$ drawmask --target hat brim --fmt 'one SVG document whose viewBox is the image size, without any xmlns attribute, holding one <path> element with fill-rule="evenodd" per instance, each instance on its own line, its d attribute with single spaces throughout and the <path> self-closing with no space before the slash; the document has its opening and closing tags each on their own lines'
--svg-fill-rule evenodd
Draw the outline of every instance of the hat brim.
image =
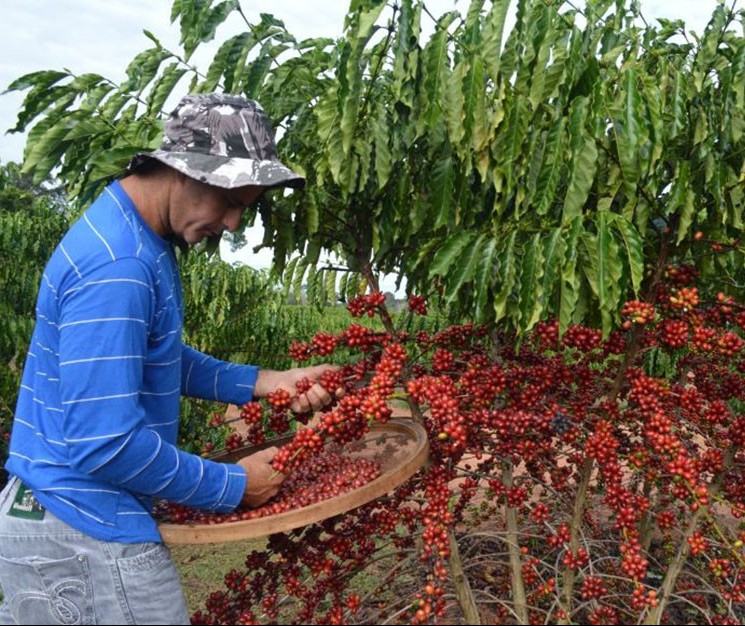
<svg viewBox="0 0 745 626">
<path fill-rule="evenodd" d="M 213 186 L 229 189 L 248 186 L 303 188 L 305 184 L 305 178 L 276 160 L 259 160 L 209 155 L 192 152 L 177 152 L 156 150 L 151 152 L 137 154 L 130 163 L 129 169 L 134 169 L 146 158 L 153 158 L 192 178 Z"/>
</svg>

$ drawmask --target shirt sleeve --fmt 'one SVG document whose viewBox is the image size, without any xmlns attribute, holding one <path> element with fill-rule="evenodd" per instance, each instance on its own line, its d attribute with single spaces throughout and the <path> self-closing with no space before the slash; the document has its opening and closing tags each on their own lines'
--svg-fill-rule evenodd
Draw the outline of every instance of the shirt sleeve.
<svg viewBox="0 0 745 626">
<path fill-rule="evenodd" d="M 182 353 L 182 379 L 181 390 L 183 395 L 222 402 L 241 405 L 253 399 L 253 392 L 258 374 L 259 368 L 251 365 L 243 365 L 222 361 L 198 351 L 188 346 L 184 346 Z"/>
<path fill-rule="evenodd" d="M 165 440 L 154 428 L 150 428 L 140 399 L 148 344 L 148 331 L 154 312 L 153 279 L 144 264 L 134 258 L 124 258 L 109 263 L 81 279 L 60 296 L 59 351 L 61 400 L 63 409 L 65 442 L 69 450 L 69 462 L 75 469 L 136 493 L 163 498 L 200 508 L 226 512 L 235 508 L 242 498 L 246 483 L 245 469 L 237 465 L 213 462 L 185 452 Z"/>
</svg>

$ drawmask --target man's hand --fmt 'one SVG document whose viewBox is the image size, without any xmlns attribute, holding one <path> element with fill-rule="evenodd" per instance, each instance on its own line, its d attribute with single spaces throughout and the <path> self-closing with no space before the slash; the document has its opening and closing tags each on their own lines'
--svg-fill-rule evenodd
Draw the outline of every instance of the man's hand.
<svg viewBox="0 0 745 626">
<path fill-rule="evenodd" d="M 317 381 L 326 370 L 339 370 L 337 366 L 323 364 L 315 366 L 291 369 L 282 371 L 260 369 L 254 390 L 254 396 L 258 398 L 267 397 L 269 393 L 279 389 L 285 389 L 293 398 L 290 407 L 292 411 L 300 414 L 319 410 L 345 394 L 343 388 L 335 390 L 331 393 L 319 384 L 315 384 L 307 391 L 298 395 L 296 383 L 306 378 L 312 381 Z"/>
<path fill-rule="evenodd" d="M 261 506 L 276 494 L 285 478 L 285 475 L 274 470 L 270 464 L 277 451 L 277 447 L 269 447 L 239 460 L 238 464 L 246 470 L 247 476 L 246 489 L 241 504 L 254 508 Z"/>
</svg>

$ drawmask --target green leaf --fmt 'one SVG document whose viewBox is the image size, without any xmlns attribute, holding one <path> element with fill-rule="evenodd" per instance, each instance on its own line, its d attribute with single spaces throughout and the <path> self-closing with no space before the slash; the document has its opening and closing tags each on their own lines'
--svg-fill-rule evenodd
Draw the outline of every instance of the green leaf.
<svg viewBox="0 0 745 626">
<path fill-rule="evenodd" d="M 595 297 L 599 299 L 600 296 L 599 275 L 598 267 L 600 262 L 598 256 L 599 247 L 597 234 L 586 230 L 581 233 L 580 239 L 585 262 L 582 267 L 584 275 Z"/>
<path fill-rule="evenodd" d="M 584 128 L 587 112 L 587 102 L 586 98 L 579 98 L 571 114 L 570 140 L 573 150 L 570 167 L 568 188 L 564 203 L 562 219 L 564 224 L 570 223 L 577 217 L 581 215 L 593 184 L 598 163 L 598 154 L 595 140 Z"/>
<path fill-rule="evenodd" d="M 541 242 L 542 245 L 541 256 L 543 260 L 543 272 L 542 285 L 540 290 L 543 300 L 543 310 L 551 310 L 551 305 L 550 298 L 560 285 L 561 270 L 566 251 L 566 246 L 564 238 L 564 228 L 558 227 L 551 232 L 548 236 L 542 237 Z"/>
<path fill-rule="evenodd" d="M 257 42 L 251 32 L 243 32 L 225 41 L 219 48 L 208 69 L 206 77 L 199 87 L 199 92 L 206 93 L 213 92 L 220 83 L 221 77 L 226 77 L 223 86 L 226 91 L 232 92 L 235 79 L 240 78 L 240 72 L 243 68 L 248 53 Z"/>
<path fill-rule="evenodd" d="M 375 170 L 377 181 L 377 188 L 382 189 L 388 182 L 391 174 L 392 166 L 392 160 L 391 151 L 389 146 L 390 130 L 385 107 L 379 106 L 375 117 L 371 123 L 372 139 L 375 152 Z"/>
<path fill-rule="evenodd" d="M 452 267 L 456 262 L 465 247 L 473 238 L 473 234 L 467 231 L 456 232 L 446 240 L 433 259 L 429 271 L 429 278 L 440 275 L 441 276 L 448 274 Z"/>
<path fill-rule="evenodd" d="M 492 236 L 485 240 L 479 252 L 480 257 L 477 264 L 474 275 L 474 292 L 476 299 L 474 309 L 474 316 L 477 321 L 485 320 L 489 312 L 487 309 L 490 290 L 499 269 L 497 257 L 497 240 Z"/>
<path fill-rule="evenodd" d="M 324 302 L 330 302 L 335 303 L 337 299 L 336 280 L 337 276 L 337 272 L 333 270 L 325 270 L 324 291 Z"/>
<path fill-rule="evenodd" d="M 686 132 L 687 126 L 687 115 L 686 110 L 688 93 L 688 79 L 686 74 L 682 72 L 676 72 L 673 81 L 673 87 L 671 97 L 671 101 L 667 107 L 669 122 L 666 126 L 667 136 L 667 141 L 671 142 Z"/>
<path fill-rule="evenodd" d="M 238 91 L 251 94 L 260 92 L 272 65 L 281 54 L 290 48 L 285 44 L 281 44 L 275 45 L 272 41 L 263 45 L 258 57 L 250 62 L 247 69 L 240 65 L 235 68 L 234 84 L 238 86 Z"/>
<path fill-rule="evenodd" d="M 525 332 L 529 330 L 540 320 L 544 307 L 542 278 L 544 273 L 544 260 L 542 256 L 541 233 L 535 233 L 530 239 L 526 246 L 522 258 L 520 276 L 519 305 L 519 321 L 521 330 Z"/>
<path fill-rule="evenodd" d="M 49 177 L 50 173 L 59 162 L 65 148 L 65 138 L 70 130 L 67 126 L 61 124 L 48 126 L 41 124 L 37 124 L 29 135 L 30 141 L 27 145 L 22 172 L 27 173 L 33 172 L 33 179 L 35 184 L 39 184 Z"/>
<path fill-rule="evenodd" d="M 342 145 L 342 137 L 339 127 L 339 118 L 336 103 L 337 92 L 334 87 L 328 91 L 314 108 L 313 112 L 317 120 L 317 131 L 322 149 L 322 154 L 325 158 L 323 162 L 328 163 L 328 168 L 333 180 L 338 185 L 341 181 L 341 170 L 347 160 Z M 324 175 L 324 169 L 319 165 L 319 175 Z"/>
<path fill-rule="evenodd" d="M 489 76 L 493 82 L 497 82 L 500 77 L 500 71 L 502 47 L 502 43 L 507 15 L 511 2 L 510 0 L 497 0 L 492 2 L 485 18 L 485 24 L 482 38 L 481 51 Z"/>
<path fill-rule="evenodd" d="M 664 215 L 669 218 L 676 215 L 680 209 L 684 206 L 690 181 L 691 171 L 691 163 L 688 159 L 677 163 L 677 167 L 673 181 L 671 190 L 664 205 Z"/>
<path fill-rule="evenodd" d="M 282 271 L 281 280 L 283 287 L 283 299 L 286 300 L 289 294 L 289 290 L 292 284 L 296 267 L 299 261 L 300 257 L 293 257 L 286 264 Z"/>
<path fill-rule="evenodd" d="M 632 222 L 628 221 L 625 217 L 618 215 L 614 215 L 613 220 L 613 225 L 618 231 L 624 243 L 624 247 L 626 252 L 632 287 L 636 296 L 640 294 L 641 286 L 644 274 L 644 242 L 641 235 Z"/>
<path fill-rule="evenodd" d="M 426 106 L 425 111 L 421 118 L 423 129 L 416 134 L 421 133 L 437 124 L 443 113 L 443 85 L 447 83 L 449 72 L 448 41 L 448 34 L 447 29 L 458 14 L 457 12 L 451 12 L 446 14 L 439 19 L 434 33 L 422 52 L 423 84 L 423 90 L 426 95 Z"/>
<path fill-rule="evenodd" d="M 629 67 L 623 73 L 620 85 L 619 101 L 616 107 L 613 126 L 616 142 L 616 146 L 621 167 L 626 195 L 630 197 L 634 197 L 639 179 L 640 172 L 638 152 L 643 141 L 642 104 L 637 84 L 638 79 L 635 67 Z"/>
<path fill-rule="evenodd" d="M 572 324 L 579 300 L 581 285 L 578 271 L 579 253 L 579 241 L 583 231 L 581 218 L 577 218 L 570 224 L 566 233 L 565 242 L 566 257 L 561 269 L 561 291 L 559 321 L 559 328 L 561 335 Z"/>
<path fill-rule="evenodd" d="M 517 178 L 517 170 L 516 165 L 522 158 L 522 147 L 528 127 L 530 117 L 528 113 L 527 98 L 518 94 L 510 101 L 505 122 L 506 126 L 500 140 L 494 142 L 492 149 L 496 159 L 504 169 L 508 183 L 508 193 L 514 188 Z"/>
<path fill-rule="evenodd" d="M 677 229 L 676 244 L 680 244 L 688 235 L 696 214 L 696 192 L 690 187 L 685 188 L 685 197 L 679 215 L 679 219 Z"/>
<path fill-rule="evenodd" d="M 608 335 L 612 329 L 613 315 L 617 307 L 621 271 L 618 253 L 618 247 L 611 230 L 612 219 L 607 211 L 601 211 L 596 215 L 597 241 L 597 289 L 604 337 Z"/>
<path fill-rule="evenodd" d="M 494 305 L 495 321 L 498 321 L 507 315 L 508 311 L 508 303 L 516 286 L 518 265 L 515 250 L 517 238 L 517 232 L 515 229 L 507 238 L 502 240 L 498 255 L 499 280 L 495 287 Z"/>
<path fill-rule="evenodd" d="M 465 76 L 470 66 L 467 62 L 461 61 L 455 67 L 452 73 L 448 76 L 447 81 L 444 87 L 444 109 L 450 143 L 455 148 L 462 146 L 461 156 L 465 156 L 466 149 L 462 142 L 465 135 L 464 113 L 465 105 L 465 100 L 463 86 Z"/>
<path fill-rule="evenodd" d="M 437 228 L 450 225 L 454 220 L 454 189 L 455 175 L 453 161 L 449 155 L 437 161 L 434 165 L 432 173 L 432 197 L 431 204 L 434 217 L 434 227 Z"/>
<path fill-rule="evenodd" d="M 148 108 L 151 114 L 158 115 L 162 113 L 165 102 L 171 95 L 174 89 L 186 72 L 185 68 L 179 67 L 178 63 L 173 63 L 168 66 L 155 84 L 151 95 L 149 99 Z"/>
<path fill-rule="evenodd" d="M 143 29 L 143 34 L 149 39 L 158 47 L 163 47 L 160 41 L 151 31 L 147 29 Z"/>
<path fill-rule="evenodd" d="M 305 233 L 309 236 L 315 235 L 319 231 L 321 219 L 321 216 L 318 205 L 314 202 L 310 201 L 304 204 L 305 220 Z"/>
<path fill-rule="evenodd" d="M 564 167 L 564 142 L 565 118 L 558 118 L 551 126 L 548 132 L 543 158 L 543 162 L 536 182 L 536 196 L 532 202 L 537 215 L 545 215 L 554 204 L 558 187 L 561 180 Z"/>
<path fill-rule="evenodd" d="M 4 94 L 14 91 L 21 91 L 32 87 L 47 89 L 54 85 L 61 80 L 71 76 L 70 72 L 66 71 L 47 70 L 43 70 L 26 74 L 14 79 L 2 93 Z"/>
<path fill-rule="evenodd" d="M 340 75 L 341 119 L 340 127 L 342 140 L 343 156 L 348 155 L 359 121 L 360 108 L 362 101 L 363 83 L 361 70 L 361 64 L 365 47 L 375 31 L 374 26 L 386 2 L 374 2 L 366 7 L 360 6 L 349 22 L 350 26 L 346 38 L 346 50 L 340 61 L 344 62 L 343 71 Z"/>
<path fill-rule="evenodd" d="M 318 262 L 321 252 L 321 247 L 320 243 L 312 239 L 311 239 L 306 247 L 305 251 L 304 258 L 307 264 L 315 266 Z"/>
<path fill-rule="evenodd" d="M 398 20 L 396 24 L 394 41 L 392 46 L 393 58 L 391 75 L 392 81 L 392 93 L 399 107 L 412 108 L 415 95 L 415 81 L 419 68 L 419 48 L 411 45 L 411 41 L 418 41 L 421 33 L 421 19 L 422 5 L 418 2 L 412 7 L 412 0 L 400 0 L 399 6 Z"/>
<path fill-rule="evenodd" d="M 213 7 L 211 0 L 191 0 L 187 2 L 180 1 L 173 4 L 171 15 L 171 21 L 175 21 L 176 17 L 180 17 L 181 40 L 185 53 L 185 60 L 189 60 L 200 43 L 210 41 L 214 38 L 217 27 L 224 22 L 228 15 L 239 6 L 238 0 L 226 0 Z"/>
<path fill-rule="evenodd" d="M 173 57 L 170 53 L 162 48 L 151 48 L 137 54 L 127 67 L 126 71 L 128 80 L 120 88 L 124 91 L 142 93 L 147 86 L 153 79 L 156 75 L 160 66 L 165 59 Z"/>
<path fill-rule="evenodd" d="M 472 241 L 465 244 L 465 250 L 459 258 L 448 274 L 446 285 L 445 300 L 449 304 L 455 301 L 458 294 L 464 286 L 473 280 L 480 265 L 484 261 L 483 254 L 483 249 L 484 243 L 487 239 L 486 234 L 481 234 Z M 470 238 L 473 239 L 473 234 L 469 233 Z"/>
<path fill-rule="evenodd" d="M 23 109 L 19 112 L 16 124 L 10 132 L 17 132 L 25 130 L 32 121 L 39 117 L 44 117 L 47 124 L 53 123 L 67 114 L 68 109 L 72 106 L 78 96 L 77 91 L 70 84 L 47 87 L 42 83 L 30 89 L 23 103 Z"/>
<path fill-rule="evenodd" d="M 293 296 L 296 302 L 302 302 L 302 294 L 303 280 L 308 269 L 308 262 L 306 258 L 301 258 L 295 265 L 292 282 L 292 290 Z"/>
<path fill-rule="evenodd" d="M 486 110 L 485 94 L 486 90 L 484 64 L 480 56 L 475 56 L 464 81 L 464 87 L 465 125 L 466 137 L 470 138 L 472 149 L 478 152 L 484 149 L 490 137 L 490 126 Z"/>
<path fill-rule="evenodd" d="M 348 297 L 348 284 L 351 274 L 350 272 L 342 272 L 339 279 L 338 290 L 338 295 L 340 299 L 346 301 Z"/>
</svg>

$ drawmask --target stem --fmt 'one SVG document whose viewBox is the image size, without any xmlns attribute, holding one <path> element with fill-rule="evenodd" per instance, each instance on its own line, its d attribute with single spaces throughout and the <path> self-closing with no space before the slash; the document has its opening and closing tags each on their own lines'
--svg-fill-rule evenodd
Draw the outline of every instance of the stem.
<svg viewBox="0 0 745 626">
<path fill-rule="evenodd" d="M 683 536 L 683 540 L 679 542 L 678 550 L 674 558 L 668 567 L 665 577 L 657 595 L 658 600 L 658 604 L 650 610 L 642 624 L 660 624 L 660 620 L 665 609 L 679 575 L 690 552 L 690 546 L 688 539 L 697 529 L 707 507 L 702 507 L 695 512 L 688 527 Z"/>
<path fill-rule="evenodd" d="M 638 327 L 634 327 L 624 355 L 623 361 L 618 371 L 611 390 L 610 399 L 615 400 L 620 392 L 621 387 L 627 375 L 629 367 L 638 355 L 642 333 L 642 329 Z M 663 272 L 665 268 L 669 251 L 669 240 L 664 236 L 661 241 L 657 259 L 653 274 L 649 283 L 645 288 L 645 292 L 642 297 L 642 301 L 651 302 L 654 300 L 654 296 L 657 286 L 661 281 Z"/>
<path fill-rule="evenodd" d="M 655 508 L 651 505 L 658 502 L 660 498 L 652 496 L 652 486 L 651 482 L 645 482 L 643 490 L 643 495 L 650 503 L 650 507 L 643 515 L 640 521 L 640 539 L 642 547 L 645 552 L 649 551 L 653 537 L 653 520 L 651 512 Z"/>
<path fill-rule="evenodd" d="M 587 495 L 594 467 L 594 462 L 592 458 L 587 457 L 583 464 L 581 477 L 574 503 L 574 507 L 570 526 L 571 532 L 569 545 L 569 549 L 572 554 L 576 554 L 579 547 L 579 530 L 581 526 L 587 500 Z M 573 591 L 576 575 L 574 569 L 567 568 L 565 572 L 564 581 L 564 598 L 566 619 L 568 620 L 570 613 L 569 609 L 572 604 Z"/>
<path fill-rule="evenodd" d="M 450 548 L 450 559 L 449 559 L 453 583 L 455 588 L 457 600 L 463 612 L 466 624 L 481 625 L 480 615 L 467 577 L 465 574 L 461 558 L 457 541 L 452 528 L 448 528 L 448 532 Z"/>
<path fill-rule="evenodd" d="M 666 574 L 657 594 L 658 604 L 650 610 L 643 624 L 659 624 L 663 613 L 690 551 L 690 545 L 688 540 L 698 528 L 702 519 L 709 518 L 709 505 L 699 508 L 694 514 L 683 536 L 683 540 L 679 542 L 679 547 L 674 559 L 668 567 Z M 712 500 L 720 491 L 725 478 L 723 471 L 709 489 L 709 496 Z M 730 449 L 725 452 L 724 464 L 725 468 L 730 466 L 734 459 L 734 451 Z"/>
<path fill-rule="evenodd" d="M 506 544 L 508 549 L 511 574 L 511 583 L 514 608 L 518 623 L 530 624 L 527 608 L 527 600 L 522 573 L 522 562 L 519 541 L 519 533 L 516 507 L 505 504 L 505 518 L 507 530 Z M 512 465 L 508 464 L 502 471 L 502 481 L 506 488 L 510 489 L 513 485 L 513 474 Z"/>
<path fill-rule="evenodd" d="M 295 450 L 291 456 L 288 460 L 288 465 L 291 469 L 293 463 L 301 453 L 305 453 L 307 446 L 301 446 Z M 278 470 L 274 470 L 270 476 L 270 480 L 272 480 L 281 474 L 285 473 Z"/>
</svg>

